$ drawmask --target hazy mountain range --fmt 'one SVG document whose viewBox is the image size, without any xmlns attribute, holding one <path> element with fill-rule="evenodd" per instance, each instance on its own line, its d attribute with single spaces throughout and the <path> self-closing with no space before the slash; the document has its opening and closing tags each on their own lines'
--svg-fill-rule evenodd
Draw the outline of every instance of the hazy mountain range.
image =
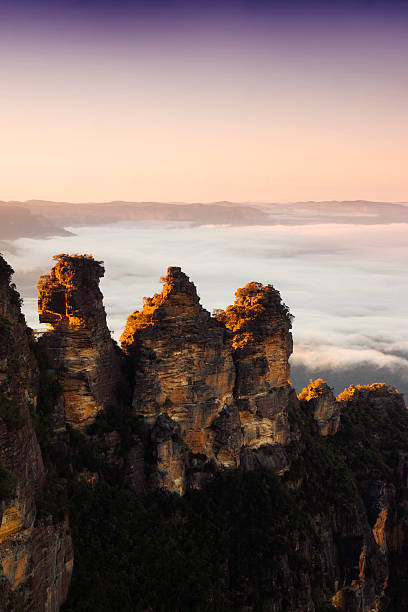
<svg viewBox="0 0 408 612">
<path fill-rule="evenodd" d="M 361 200 L 351 201 L 300 202 L 290 203 L 236 203 L 224 201 L 205 204 L 201 203 L 123 202 L 119 201 L 96 203 L 78 203 L 29 200 L 24 202 L 14 201 L 0 201 L 0 239 L 13 240 L 22 237 L 46 237 L 62 235 L 68 235 L 65 227 L 106 224 L 121 221 L 159 221 L 184 222 L 196 225 L 230 225 L 234 226 L 259 225 L 307 225 L 324 223 L 374 225 L 387 223 L 408 223 L 408 207 L 400 203 L 370 202 Z"/>
</svg>

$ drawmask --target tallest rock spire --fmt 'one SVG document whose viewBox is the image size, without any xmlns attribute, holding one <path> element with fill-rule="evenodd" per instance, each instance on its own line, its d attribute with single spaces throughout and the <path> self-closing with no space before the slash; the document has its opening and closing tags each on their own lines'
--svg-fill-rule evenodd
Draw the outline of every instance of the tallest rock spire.
<svg viewBox="0 0 408 612">
<path fill-rule="evenodd" d="M 162 292 L 144 300 L 144 308 L 140 311 L 134 311 L 128 318 L 121 340 L 123 350 L 131 356 L 134 365 L 135 383 L 133 398 L 133 408 L 136 414 L 142 415 L 151 431 L 151 440 L 157 467 L 157 474 L 159 485 L 183 492 L 190 483 L 197 487 L 202 470 L 208 475 L 212 466 L 235 467 L 239 464 L 239 455 L 241 436 L 236 408 L 233 401 L 233 390 L 235 382 L 235 371 L 231 351 L 231 334 L 200 305 L 195 286 L 179 267 L 168 267 L 166 276 L 162 280 L 164 284 Z"/>
<path fill-rule="evenodd" d="M 99 280 L 104 274 L 103 264 L 87 255 L 70 255 L 62 254 L 54 257 L 57 262 L 49 274 L 41 277 L 38 286 L 38 305 L 40 322 L 49 324 L 53 329 L 42 338 L 52 356 L 58 371 L 58 379 L 63 389 L 65 408 L 65 420 L 72 426 L 84 429 L 91 424 L 96 416 L 103 408 L 116 403 L 116 389 L 120 381 L 120 361 L 107 326 L 102 294 L 99 288 Z"/>
</svg>

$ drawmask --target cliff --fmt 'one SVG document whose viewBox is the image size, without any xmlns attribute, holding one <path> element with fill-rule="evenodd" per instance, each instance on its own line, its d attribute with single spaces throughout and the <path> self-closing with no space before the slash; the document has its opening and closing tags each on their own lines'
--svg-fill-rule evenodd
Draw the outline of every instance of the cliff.
<svg viewBox="0 0 408 612">
<path fill-rule="evenodd" d="M 42 276 L 38 285 L 38 306 L 40 322 L 49 324 L 51 329 L 41 340 L 48 350 L 55 368 L 58 372 L 58 379 L 63 389 L 65 422 L 83 431 L 91 424 L 103 409 L 117 403 L 117 388 L 121 381 L 120 358 L 116 351 L 107 326 L 102 294 L 99 288 L 99 279 L 105 274 L 101 262 L 95 261 L 91 256 L 61 255 L 54 256 L 57 262 L 49 275 Z"/>
<path fill-rule="evenodd" d="M 178 267 L 169 267 L 165 278 L 162 293 L 146 299 L 142 312 L 135 311 L 128 318 L 121 340 L 123 350 L 133 358 L 135 377 L 133 407 L 136 414 L 142 415 L 151 429 L 151 440 L 159 484 L 173 490 L 184 492 L 189 484 L 198 483 L 199 473 L 218 465 L 222 467 L 236 467 L 239 463 L 241 440 L 237 409 L 233 397 L 235 373 L 231 350 L 232 342 L 231 334 L 200 305 L 195 286 Z"/>
<path fill-rule="evenodd" d="M 243 434 L 243 443 L 241 455 L 243 467 L 251 469 L 257 466 L 269 467 L 282 474 L 289 466 L 284 448 L 291 440 L 296 431 L 291 431 L 288 415 L 291 406 L 297 405 L 296 394 L 289 382 L 290 367 L 288 361 L 293 349 L 291 330 L 291 316 L 287 307 L 282 302 L 279 292 L 271 285 L 264 286 L 260 283 L 252 282 L 236 291 L 234 304 L 227 307 L 225 311 L 217 313 L 217 319 L 224 324 L 233 333 L 233 357 L 236 370 L 236 381 L 234 394 L 239 411 L 240 421 Z"/>
<path fill-rule="evenodd" d="M 39 369 L 29 343 L 30 334 L 20 310 L 20 298 L 10 281 L 12 270 L 0 257 L 0 568 L 0 589 L 2 593 L 0 609 L 49 610 L 58 610 L 66 597 L 71 576 L 73 559 L 71 539 L 67 519 L 55 524 L 40 518 L 39 509 L 46 481 L 46 474 L 40 449 L 33 424 L 37 409 L 39 390 Z"/>
<path fill-rule="evenodd" d="M 197 486 L 214 470 L 241 466 L 248 470 L 258 466 L 269 466 L 282 474 L 289 467 L 283 447 L 289 443 L 292 435 L 288 417 L 288 406 L 298 400 L 288 381 L 289 370 L 288 359 L 292 350 L 291 323 L 288 311 L 274 287 L 252 283 L 237 291 L 235 304 L 213 317 L 200 305 L 195 286 L 178 267 L 167 269 L 162 292 L 146 299 L 142 310 L 133 312 L 128 318 L 121 340 L 122 348 L 133 359 L 135 376 L 133 407 L 136 414 L 142 415 L 151 428 L 150 444 L 160 486 L 183 492 L 190 486 Z"/>
<path fill-rule="evenodd" d="M 406 590 L 402 585 L 400 566 L 406 569 L 405 553 L 408 542 L 407 534 L 408 506 L 406 501 L 407 483 L 408 412 L 402 396 L 394 389 L 382 383 L 347 388 L 336 399 L 325 381 L 318 379 L 300 393 L 300 409 L 303 413 L 302 439 L 298 444 L 293 466 L 288 476 L 288 484 L 306 489 L 307 499 L 320 509 L 319 513 L 314 512 L 312 520 L 318 564 L 331 590 L 330 598 L 334 609 L 356 611 L 363 610 L 376 611 L 405 609 L 401 602 L 406 601 Z M 322 514 L 321 500 L 314 498 L 316 494 L 326 498 L 329 493 L 330 504 Z M 312 495 L 310 478 L 320 478 L 321 484 Z M 299 471 L 301 456 L 308 458 Z M 311 470 L 309 476 L 304 468 Z"/>
<path fill-rule="evenodd" d="M 310 409 L 313 411 L 313 416 L 318 426 L 320 434 L 324 436 L 329 435 L 333 435 L 338 432 L 340 421 L 340 404 L 333 394 L 332 390 L 326 382 L 321 379 L 318 379 L 310 383 L 308 387 L 303 389 L 298 398 Z"/>
<path fill-rule="evenodd" d="M 0 294 L 0 497 L 1 501 L 0 552 L 0 609 L 57 610 L 67 594 L 73 559 L 67 512 L 74 538 L 75 568 L 64 612 L 82 609 L 201 610 L 386 612 L 408 608 L 406 583 L 408 536 L 408 413 L 401 394 L 383 383 L 350 387 L 336 398 L 329 384 L 318 378 L 297 396 L 289 381 L 289 358 L 292 352 L 291 315 L 274 286 L 252 282 L 237 291 L 233 304 L 211 316 L 201 305 L 194 285 L 178 266 L 168 268 L 161 293 L 145 299 L 143 308 L 129 315 L 119 349 L 109 336 L 99 283 L 104 267 L 90 256 L 59 255 L 50 274 L 39 279 L 39 318 L 52 328 L 35 342 L 21 315 L 18 295 L 10 284 L 11 269 L 1 259 Z"/>
</svg>

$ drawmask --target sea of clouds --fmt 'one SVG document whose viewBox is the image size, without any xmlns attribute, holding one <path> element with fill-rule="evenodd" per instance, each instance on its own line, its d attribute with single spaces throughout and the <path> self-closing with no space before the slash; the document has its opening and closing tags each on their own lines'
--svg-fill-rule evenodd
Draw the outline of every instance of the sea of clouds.
<svg viewBox="0 0 408 612">
<path fill-rule="evenodd" d="M 209 310 L 225 307 L 233 301 L 235 290 L 252 280 L 274 284 L 294 315 L 294 353 L 292 357 L 292 380 L 298 389 L 311 378 L 321 375 L 339 392 L 349 383 L 365 383 L 383 380 L 398 387 L 408 395 L 408 272 L 407 224 L 374 225 L 370 226 L 329 224 L 249 227 L 200 226 L 172 223 L 138 223 L 120 222 L 113 225 L 67 228 L 77 235 L 44 240 L 18 239 L 3 253 L 16 272 L 14 279 L 24 299 L 24 311 L 29 325 L 38 329 L 36 284 L 40 275 L 48 272 L 53 263 L 52 256 L 57 253 L 89 253 L 105 262 L 106 273 L 101 283 L 110 328 L 118 339 L 129 313 L 141 307 L 143 297 L 161 291 L 160 277 L 170 265 L 179 265 L 196 284 L 203 306 Z"/>
</svg>

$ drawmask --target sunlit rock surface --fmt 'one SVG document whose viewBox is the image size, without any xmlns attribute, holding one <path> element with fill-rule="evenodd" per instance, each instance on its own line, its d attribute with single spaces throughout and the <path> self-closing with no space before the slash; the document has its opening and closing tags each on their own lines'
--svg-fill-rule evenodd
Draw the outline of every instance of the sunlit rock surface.
<svg viewBox="0 0 408 612">
<path fill-rule="evenodd" d="M 83 430 L 93 422 L 98 413 L 106 407 L 115 404 L 117 388 L 121 381 L 120 360 L 107 326 L 102 294 L 99 288 L 99 279 L 104 275 L 104 269 L 101 263 L 88 256 L 66 255 L 62 254 L 55 257 L 57 262 L 49 275 L 42 276 L 38 285 L 38 305 L 40 322 L 49 324 L 52 328 L 41 340 L 46 346 L 58 373 L 58 379 L 63 389 L 65 417 L 66 423 Z"/>
<path fill-rule="evenodd" d="M 50 372 L 62 387 L 62 394 L 53 398 L 48 424 L 49 443 L 61 450 L 67 469 L 63 474 L 91 490 L 103 484 L 107 468 L 115 486 L 122 482 L 129 498 L 160 488 L 183 494 L 192 488 L 201 489 L 217 472 L 228 469 L 257 470 L 265 468 L 276 473 L 272 505 L 291 502 L 295 512 L 289 525 L 281 515 L 282 538 L 260 548 L 256 554 L 277 558 L 274 568 L 260 564 L 257 588 L 262 592 L 263 610 L 338 610 L 342 612 L 382 612 L 408 608 L 406 589 L 408 530 L 408 415 L 401 394 L 382 383 L 350 387 L 336 398 L 327 383 L 318 378 L 297 396 L 289 381 L 289 358 L 292 350 L 291 317 L 275 287 L 252 282 L 237 291 L 234 304 L 211 316 L 200 304 L 194 284 L 178 267 L 168 268 L 162 292 L 144 300 L 144 308 L 130 315 L 121 339 L 123 351 L 114 346 L 109 333 L 98 284 L 104 268 L 90 257 L 59 255 L 54 269 L 39 281 L 39 318 L 53 328 L 35 343 L 20 312 L 18 295 L 10 285 L 10 268 L 0 260 L 0 554 L 0 609 L 58 610 L 66 595 L 74 562 L 68 518 L 55 523 L 38 513 L 48 476 L 32 422 L 39 415 L 39 378 Z M 237 593 L 241 609 L 254 611 L 252 586 L 243 579 Z M 227 590 L 235 558 L 231 554 L 219 566 Z M 246 507 L 241 527 L 250 540 L 255 526 Z M 50 361 L 45 369 L 40 359 L 42 349 Z M 175 522 L 186 520 L 182 512 L 175 515 Z M 268 489 L 259 489 L 262 496 L 268 498 Z M 74 471 L 74 463 L 86 461 Z M 253 554 L 250 545 L 244 554 Z"/>
<path fill-rule="evenodd" d="M 233 334 L 233 357 L 236 369 L 236 382 L 234 393 L 238 407 L 243 436 L 242 454 L 244 467 L 252 469 L 260 465 L 273 468 L 280 474 L 288 468 L 288 462 L 283 447 L 290 443 L 293 433 L 289 424 L 288 411 L 290 406 L 297 403 L 296 395 L 289 382 L 290 367 L 288 361 L 292 352 L 291 317 L 288 309 L 281 299 L 279 292 L 271 285 L 264 286 L 260 283 L 252 282 L 237 290 L 234 304 L 217 313 L 217 319 L 225 325 Z"/>
<path fill-rule="evenodd" d="M 156 451 L 159 480 L 166 487 L 169 481 L 176 483 L 171 488 L 182 491 L 189 485 L 198 486 L 206 470 L 242 466 L 248 470 L 260 465 L 272 467 L 280 474 L 288 468 L 288 461 L 283 448 L 292 437 L 288 417 L 288 406 L 298 400 L 288 381 L 289 370 L 288 359 L 292 351 L 291 322 L 288 310 L 273 287 L 252 283 L 237 291 L 235 303 L 224 312 L 218 311 L 213 318 L 202 308 L 194 285 L 179 267 L 170 267 L 167 272 L 162 293 L 145 299 L 144 308 L 129 315 L 121 340 L 122 348 L 133 359 L 135 376 L 133 407 L 152 427 L 161 414 L 178 424 L 178 435 L 182 444 L 174 444 L 174 435 Z"/>
<path fill-rule="evenodd" d="M 233 396 L 235 380 L 235 369 L 231 353 L 232 337 L 225 326 L 212 317 L 200 304 L 194 285 L 179 267 L 169 267 L 165 279 L 162 293 L 145 300 L 143 310 L 134 312 L 129 316 L 121 340 L 122 348 L 133 358 L 135 371 L 135 383 L 133 406 L 136 413 L 144 416 L 147 423 L 153 426 L 159 416 L 164 414 L 176 424 L 181 439 L 187 446 L 188 452 L 170 441 L 167 446 L 157 450 L 159 475 L 167 482 L 169 474 L 174 473 L 174 488 L 184 491 L 187 477 L 181 475 L 187 468 L 188 456 L 203 455 L 205 460 L 213 460 L 225 467 L 236 467 L 239 463 L 239 455 L 242 437 Z"/>
<path fill-rule="evenodd" d="M 338 430 L 340 419 L 340 404 L 336 399 L 331 388 L 322 379 L 318 379 L 310 383 L 308 387 L 303 389 L 299 396 L 299 400 L 305 403 L 306 408 L 311 409 L 318 426 L 320 434 L 324 436 L 329 435 L 334 435 Z"/>
</svg>

